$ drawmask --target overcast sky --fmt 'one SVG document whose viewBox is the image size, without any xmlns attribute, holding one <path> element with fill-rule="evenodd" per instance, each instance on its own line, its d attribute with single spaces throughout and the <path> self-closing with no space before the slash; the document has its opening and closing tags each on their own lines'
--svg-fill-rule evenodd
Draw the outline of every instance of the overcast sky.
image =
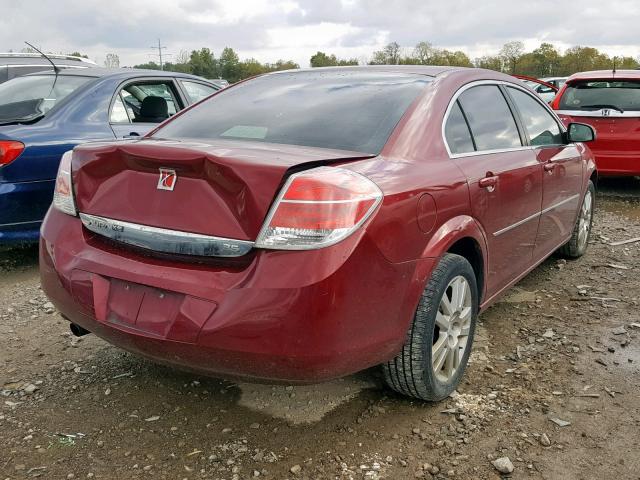
<svg viewBox="0 0 640 480">
<path fill-rule="evenodd" d="M 497 52 L 504 42 L 522 40 L 528 49 L 533 49 L 542 41 L 552 42 L 561 48 L 577 45 L 594 46 L 612 55 L 640 56 L 640 0 L 583 0 L 579 1 L 545 0 L 510 1 L 504 0 L 153 0 L 0 0 L 0 51 L 21 50 L 25 39 L 48 51 L 61 52 L 81 51 L 102 65 L 106 53 L 118 53 L 122 67 L 153 60 L 151 47 L 161 37 L 170 61 L 183 50 L 210 47 L 217 56 L 224 46 L 233 47 L 242 58 L 253 57 L 263 62 L 291 58 L 303 66 L 308 66 L 310 56 L 319 50 L 345 57 L 367 59 L 373 51 L 394 40 L 408 49 L 420 41 L 431 41 L 435 46 L 465 50 L 472 58 Z"/>
</svg>

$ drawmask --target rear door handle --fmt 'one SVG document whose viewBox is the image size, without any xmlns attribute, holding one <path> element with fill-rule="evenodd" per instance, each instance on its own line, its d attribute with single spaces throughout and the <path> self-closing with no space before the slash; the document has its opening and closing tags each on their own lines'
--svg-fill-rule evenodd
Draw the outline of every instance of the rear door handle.
<svg viewBox="0 0 640 480">
<path fill-rule="evenodd" d="M 544 164 L 544 171 L 548 172 L 552 172 L 556 167 L 556 164 L 553 162 L 548 162 Z"/>
<path fill-rule="evenodd" d="M 491 190 L 492 191 L 495 187 L 497 184 L 498 177 L 497 176 L 493 176 L 489 174 L 489 175 L 479 180 L 479 186 L 482 188 L 486 188 Z"/>
</svg>

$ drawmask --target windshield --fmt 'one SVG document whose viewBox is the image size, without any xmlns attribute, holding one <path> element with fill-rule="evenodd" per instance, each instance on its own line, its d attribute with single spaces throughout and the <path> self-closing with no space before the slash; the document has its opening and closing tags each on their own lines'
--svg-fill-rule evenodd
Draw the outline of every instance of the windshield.
<svg viewBox="0 0 640 480">
<path fill-rule="evenodd" d="M 162 127 L 154 136 L 165 138 L 187 138 L 203 140 L 232 139 L 338 149 L 378 154 L 407 108 L 431 80 L 426 76 L 397 73 L 335 70 L 336 71 L 296 72 L 267 75 L 224 90 Z"/>
<path fill-rule="evenodd" d="M 604 108 L 616 108 L 625 111 L 640 111 L 640 81 L 628 80 L 612 81 L 614 80 L 599 80 L 597 81 L 587 81 L 573 82 L 567 86 L 565 92 L 560 101 L 560 109 L 565 110 L 598 110 Z"/>
<path fill-rule="evenodd" d="M 82 85 L 89 81 L 92 77 L 70 76 L 58 75 L 57 80 L 55 75 L 21 76 L 0 85 L 0 120 L 13 119 L 19 120 L 27 116 L 43 115 L 57 103 Z"/>
</svg>

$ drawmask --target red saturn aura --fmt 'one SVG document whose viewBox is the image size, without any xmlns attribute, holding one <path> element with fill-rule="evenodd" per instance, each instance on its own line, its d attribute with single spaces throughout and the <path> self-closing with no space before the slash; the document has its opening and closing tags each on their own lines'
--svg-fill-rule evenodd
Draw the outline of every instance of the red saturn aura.
<svg viewBox="0 0 640 480">
<path fill-rule="evenodd" d="M 590 145 L 595 157 L 599 174 L 611 176 L 640 176 L 640 70 L 608 70 L 578 73 L 570 77 L 555 98 L 552 105 L 557 114 L 567 123 L 578 121 L 591 125 L 597 133 L 597 140 Z"/>
<path fill-rule="evenodd" d="M 409 66 L 333 68 L 278 72 L 236 84 L 181 112 L 142 139 L 82 145 L 64 155 L 57 178 L 55 198 L 41 230 L 41 273 L 44 290 L 79 335 L 91 332 L 120 347 L 161 362 L 214 375 L 292 382 L 320 382 L 380 364 L 390 387 L 404 394 L 428 400 L 444 399 L 461 380 L 470 352 L 478 313 L 556 250 L 577 258 L 587 249 L 594 203 L 595 164 L 586 143 L 595 137 L 591 127 L 574 122 L 566 128 L 545 103 L 514 77 L 478 69 Z"/>
</svg>

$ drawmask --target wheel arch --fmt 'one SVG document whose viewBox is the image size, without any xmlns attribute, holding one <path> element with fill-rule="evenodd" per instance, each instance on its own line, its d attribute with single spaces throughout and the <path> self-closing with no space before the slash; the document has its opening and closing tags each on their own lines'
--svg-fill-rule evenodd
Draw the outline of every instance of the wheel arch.
<svg viewBox="0 0 640 480">
<path fill-rule="evenodd" d="M 480 225 L 472 216 L 462 215 L 450 219 L 440 226 L 432 236 L 423 251 L 422 258 L 432 258 L 438 260 L 446 253 L 453 253 L 465 257 L 472 266 L 476 275 L 480 304 L 485 296 L 485 287 L 486 283 L 488 254 L 486 236 Z M 423 288 L 427 280 L 428 272 L 422 276 Z"/>
</svg>

